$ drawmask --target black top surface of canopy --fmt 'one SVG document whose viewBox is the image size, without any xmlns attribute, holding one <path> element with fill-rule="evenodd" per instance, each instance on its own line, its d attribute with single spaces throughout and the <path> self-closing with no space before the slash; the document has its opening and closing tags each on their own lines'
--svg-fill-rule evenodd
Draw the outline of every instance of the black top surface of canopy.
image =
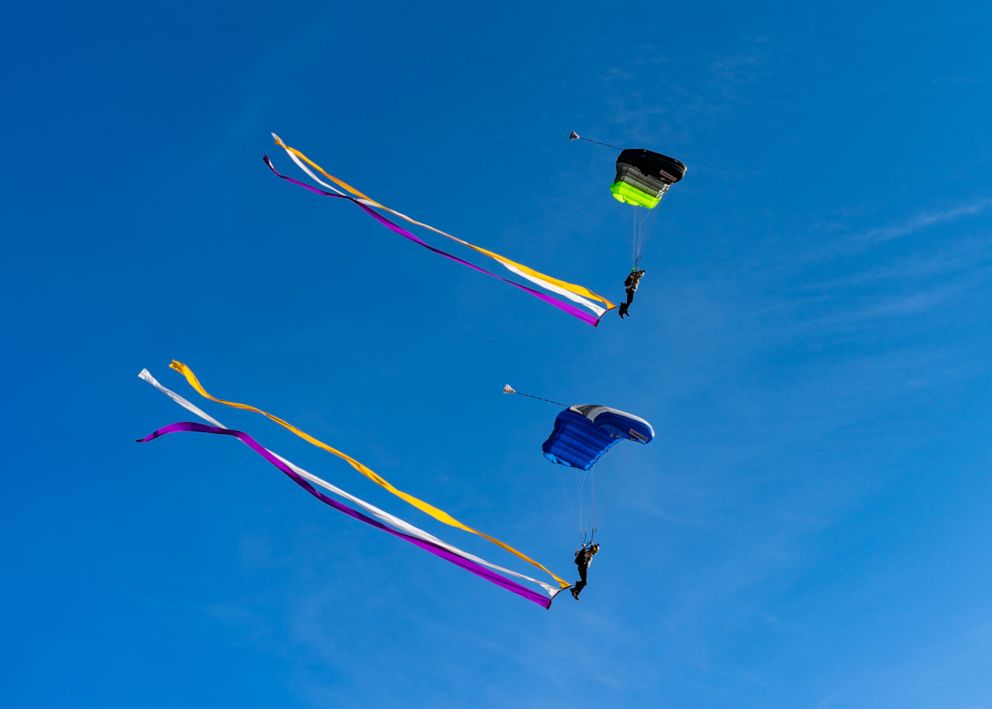
<svg viewBox="0 0 992 709">
<path fill-rule="evenodd" d="M 625 167 L 632 167 L 645 175 L 657 178 L 668 184 L 673 184 L 679 181 L 685 176 L 687 169 L 684 163 L 675 158 L 642 148 L 623 149 L 616 161 L 618 171 Z"/>
</svg>

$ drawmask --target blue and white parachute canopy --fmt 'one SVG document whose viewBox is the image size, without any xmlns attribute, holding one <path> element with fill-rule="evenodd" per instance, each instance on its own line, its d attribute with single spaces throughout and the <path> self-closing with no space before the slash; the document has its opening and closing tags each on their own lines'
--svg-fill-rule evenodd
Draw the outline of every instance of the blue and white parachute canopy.
<svg viewBox="0 0 992 709">
<path fill-rule="evenodd" d="M 621 440 L 629 440 L 644 444 L 649 443 L 655 436 L 654 428 L 645 420 L 632 414 L 609 407 L 597 405 L 575 405 L 558 413 L 552 433 L 542 446 L 543 454 L 549 461 L 587 471 L 595 464 L 604 453 Z"/>
</svg>

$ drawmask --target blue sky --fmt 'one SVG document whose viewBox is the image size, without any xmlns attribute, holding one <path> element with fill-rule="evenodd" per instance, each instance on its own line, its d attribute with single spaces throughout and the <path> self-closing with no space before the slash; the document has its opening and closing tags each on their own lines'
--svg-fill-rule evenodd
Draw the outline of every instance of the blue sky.
<svg viewBox="0 0 992 709">
<path fill-rule="evenodd" d="M 631 3 L 621 12 L 599 4 L 269 5 L 22 4 L 4 7 L 5 244 L 0 283 L 4 327 L 6 467 L 0 513 L 3 547 L 4 705 L 17 707 L 360 706 L 992 707 L 992 604 L 988 601 L 992 438 L 992 243 L 990 11 L 980 3 L 794 6 L 760 3 Z M 539 455 L 555 410 L 498 393 L 504 382 L 563 401 L 610 404 L 646 416 L 660 434 L 650 447 L 619 446 L 599 464 L 601 552 L 580 604 L 561 597 L 549 613 L 321 506 L 235 442 L 187 434 L 139 447 L 132 440 L 185 415 L 134 377 L 143 366 L 181 393 L 186 385 L 165 367 L 173 357 L 189 363 L 215 394 L 260 404 L 358 457 L 390 479 L 570 575 L 576 533 L 568 473 Z M 318 199 L 276 181 L 260 163 L 272 130 L 384 202 L 526 263 L 618 298 L 629 261 L 626 223 L 608 193 L 613 155 L 566 139 L 570 129 L 623 145 L 651 147 L 684 159 L 690 174 L 663 202 L 644 261 L 648 272 L 628 322 L 610 316 L 597 330 L 390 235 L 348 205 Z M 512 557 L 421 516 L 333 459 L 257 416 L 208 409 L 321 476 L 470 550 L 509 564 Z"/>
</svg>

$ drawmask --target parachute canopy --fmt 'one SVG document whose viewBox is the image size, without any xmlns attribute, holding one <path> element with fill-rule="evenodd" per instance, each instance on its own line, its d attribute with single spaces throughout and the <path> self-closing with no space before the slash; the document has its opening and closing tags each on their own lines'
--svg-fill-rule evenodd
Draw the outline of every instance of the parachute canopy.
<svg viewBox="0 0 992 709">
<path fill-rule="evenodd" d="M 653 440 L 655 433 L 651 425 L 645 420 L 632 414 L 614 408 L 598 405 L 578 405 L 567 408 L 558 414 L 552 433 L 542 446 L 543 454 L 550 462 L 588 471 L 603 454 L 621 440 L 629 440 L 644 444 Z"/>
<path fill-rule="evenodd" d="M 666 190 L 685 176 L 687 168 L 680 160 L 646 149 L 638 148 L 622 150 L 616 162 L 616 177 L 611 187 L 611 193 L 619 202 L 651 209 L 656 208 Z"/>
</svg>

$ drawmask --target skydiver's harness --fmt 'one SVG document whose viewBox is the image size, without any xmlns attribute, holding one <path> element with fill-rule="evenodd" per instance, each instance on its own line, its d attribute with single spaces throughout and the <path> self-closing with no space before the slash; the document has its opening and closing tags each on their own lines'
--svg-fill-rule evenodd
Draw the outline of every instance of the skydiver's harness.
<svg viewBox="0 0 992 709">
<path fill-rule="evenodd" d="M 632 269 L 631 273 L 626 277 L 624 284 L 626 290 L 636 292 L 639 286 L 640 277 L 635 275 L 637 273 L 637 269 Z"/>
<path fill-rule="evenodd" d="M 584 543 L 580 549 L 575 554 L 575 563 L 579 568 L 581 574 L 590 567 L 593 559 L 595 555 L 592 550 L 594 545 L 591 541 L 587 544 Z"/>
<path fill-rule="evenodd" d="M 597 546 L 591 542 L 587 544 L 584 543 L 580 549 L 576 551 L 574 561 L 578 569 L 580 579 L 574 583 L 570 591 L 575 599 L 579 601 L 579 595 L 587 584 L 587 576 L 588 570 L 591 565 L 593 558 L 598 550 Z"/>
</svg>

